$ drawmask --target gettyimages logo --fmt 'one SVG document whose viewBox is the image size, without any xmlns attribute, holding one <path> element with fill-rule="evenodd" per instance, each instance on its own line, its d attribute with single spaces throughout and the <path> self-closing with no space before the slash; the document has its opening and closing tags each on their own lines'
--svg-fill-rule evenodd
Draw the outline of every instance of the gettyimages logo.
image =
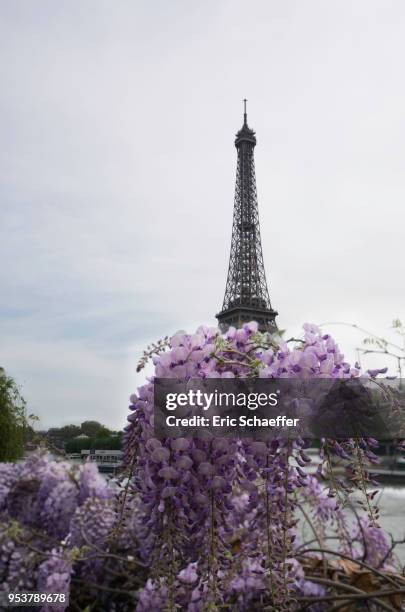
<svg viewBox="0 0 405 612">
<path fill-rule="evenodd" d="M 278 436 L 293 438 L 319 438 L 324 437 L 338 439 L 370 437 L 386 440 L 405 436 L 405 415 L 404 398 L 397 380 L 378 387 L 369 378 L 337 379 L 260 379 L 222 379 L 218 378 L 182 380 L 157 378 L 154 382 L 154 429 L 156 438 L 173 437 L 204 437 L 209 436 L 264 439 L 271 439 Z"/>
<path fill-rule="evenodd" d="M 179 407 L 183 407 L 187 406 L 194 407 L 199 407 L 206 411 L 212 406 L 225 408 L 234 407 L 246 408 L 249 410 L 254 410 L 268 406 L 272 407 L 277 406 L 279 400 L 280 390 L 269 393 L 247 393 L 241 392 L 237 393 L 233 392 L 220 392 L 217 388 L 212 392 L 204 392 L 199 389 L 190 389 L 186 392 L 178 393 L 174 392 L 166 394 L 166 410 L 174 410 Z"/>
</svg>

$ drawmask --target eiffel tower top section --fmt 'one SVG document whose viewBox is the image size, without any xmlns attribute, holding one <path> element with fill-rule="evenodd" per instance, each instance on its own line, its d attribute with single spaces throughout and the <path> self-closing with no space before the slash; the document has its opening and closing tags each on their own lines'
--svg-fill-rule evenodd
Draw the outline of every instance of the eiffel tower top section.
<svg viewBox="0 0 405 612">
<path fill-rule="evenodd" d="M 261 243 L 254 161 L 254 148 L 256 144 L 255 132 L 247 125 L 246 99 L 244 101 L 244 122 L 242 127 L 236 135 L 235 144 L 237 151 L 237 168 L 231 246 L 228 274 L 222 310 L 217 316 L 221 330 L 226 331 L 230 325 L 239 327 L 245 322 L 254 320 L 258 322 L 260 330 L 272 333 L 277 330 L 275 319 L 278 313 L 272 309 L 266 280 Z"/>
<path fill-rule="evenodd" d="M 250 142 L 253 148 L 256 144 L 255 132 L 248 126 L 247 122 L 247 118 L 246 105 L 247 101 L 245 98 L 244 103 L 244 122 L 242 127 L 236 135 L 235 144 L 236 148 L 243 142 Z"/>
</svg>

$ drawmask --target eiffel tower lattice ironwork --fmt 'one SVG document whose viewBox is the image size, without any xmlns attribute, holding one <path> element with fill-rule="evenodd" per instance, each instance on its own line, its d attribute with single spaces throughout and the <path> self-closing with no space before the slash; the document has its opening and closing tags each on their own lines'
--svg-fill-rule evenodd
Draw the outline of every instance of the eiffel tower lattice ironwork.
<svg viewBox="0 0 405 612">
<path fill-rule="evenodd" d="M 256 320 L 259 324 L 259 330 L 274 333 L 277 329 L 275 318 L 278 313 L 272 309 L 266 280 L 261 243 L 254 161 L 254 148 L 256 144 L 255 132 L 247 125 L 246 99 L 244 102 L 244 124 L 236 135 L 235 144 L 237 151 L 237 168 L 230 259 L 225 294 L 222 309 L 216 316 L 222 331 L 226 331 L 231 326 L 239 327 L 245 322 Z"/>
</svg>

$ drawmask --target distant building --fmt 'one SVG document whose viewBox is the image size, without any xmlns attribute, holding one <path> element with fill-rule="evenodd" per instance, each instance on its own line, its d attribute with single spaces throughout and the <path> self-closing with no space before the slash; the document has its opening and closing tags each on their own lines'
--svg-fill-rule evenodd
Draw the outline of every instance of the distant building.
<svg viewBox="0 0 405 612">
<path fill-rule="evenodd" d="M 80 455 L 82 461 L 89 460 L 96 463 L 100 472 L 109 473 L 114 473 L 118 470 L 122 463 L 123 453 L 121 450 L 116 450 L 82 449 Z"/>
</svg>

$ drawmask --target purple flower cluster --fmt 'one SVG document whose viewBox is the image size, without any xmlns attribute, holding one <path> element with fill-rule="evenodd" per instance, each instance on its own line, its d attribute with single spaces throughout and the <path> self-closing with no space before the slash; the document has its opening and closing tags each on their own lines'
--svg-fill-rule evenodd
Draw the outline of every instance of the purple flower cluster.
<svg viewBox="0 0 405 612">
<path fill-rule="evenodd" d="M 138 456 L 133 483 L 140 499 L 140 524 L 138 536 L 143 557 L 160 577 L 160 582 L 149 582 L 143 597 L 155 595 L 175 584 L 167 567 L 198 562 L 199 589 L 208 589 L 208 595 L 218 588 L 217 602 L 241 602 L 235 588 L 243 583 L 242 575 L 251 567 L 260 568 L 267 576 L 267 587 L 273 590 L 273 603 L 282 609 L 289 597 L 289 566 L 286 560 L 294 547 L 295 532 L 296 491 L 309 485 L 305 468 L 310 460 L 305 453 L 303 439 L 288 443 L 280 438 L 267 443 L 262 442 L 215 439 L 214 441 L 155 439 L 153 427 L 153 377 L 131 397 L 129 423 L 125 431 L 127 462 L 131 461 L 135 439 Z M 346 362 L 334 340 L 314 325 L 304 325 L 304 340 L 293 345 L 282 341 L 277 346 L 258 333 L 257 323 L 251 322 L 240 329 L 230 328 L 223 337 L 217 328 L 199 327 L 192 336 L 180 331 L 171 338 L 169 351 L 154 357 L 155 376 L 162 378 L 212 378 L 257 376 L 267 378 L 286 377 L 311 378 L 348 378 L 360 376 L 359 369 Z M 324 494 L 318 512 L 318 519 L 336 517 L 337 501 Z M 235 534 L 239 537 L 238 554 L 230 555 Z M 256 573 L 248 578 L 250 585 L 263 581 Z M 339 444 L 332 452 L 346 452 Z M 252 585 L 251 596 L 256 597 Z"/>
<path fill-rule="evenodd" d="M 37 589 L 42 593 L 53 593 L 64 594 L 68 604 L 70 589 L 70 585 L 72 570 L 72 563 L 66 557 L 66 553 L 61 549 L 52 549 L 49 555 L 45 561 L 41 563 L 38 570 Z M 61 612 L 66 609 L 67 605 L 63 603 L 51 604 L 53 605 L 46 605 L 42 607 L 42 612 L 50 612 L 54 611 Z"/>
<path fill-rule="evenodd" d="M 384 568 L 382 567 L 392 568 L 392 563 L 391 544 L 386 534 L 382 529 L 371 524 L 367 517 L 362 517 L 353 525 L 352 536 L 354 553 L 354 557 L 362 559 L 366 563 L 377 568 Z"/>
<path fill-rule="evenodd" d="M 75 468 L 66 462 L 53 461 L 41 452 L 18 464 L 0 464 L 0 590 L 36 590 L 68 593 L 78 608 L 106 609 L 124 612 L 135 609 L 139 612 L 182 609 L 192 612 L 225 607 L 239 611 L 259 609 L 293 610 L 296 596 L 322 596 L 326 589 L 307 578 L 296 556 L 302 548 L 297 525 L 300 516 L 310 521 L 318 544 L 327 541 L 329 527 L 340 537 L 340 548 L 376 567 L 389 566 L 391 559 L 388 540 L 372 519 L 362 518 L 350 530 L 338 499 L 350 493 L 343 481 L 339 492 L 323 489 L 318 479 L 331 454 L 345 461 L 359 482 L 356 466 L 360 460 L 363 475 L 366 463 L 376 461 L 373 440 L 348 441 L 322 440 L 320 469 L 317 476 L 309 476 L 307 468 L 311 461 L 304 440 L 274 439 L 266 442 L 249 439 L 157 439 L 153 432 L 153 377 L 132 396 L 124 449 L 128 483 L 124 490 L 112 490 L 91 463 Z M 169 350 L 154 356 L 155 376 L 165 378 L 243 378 L 253 376 L 265 378 L 351 378 L 360 376 L 359 368 L 348 365 L 334 340 L 314 325 L 304 325 L 303 340 L 291 343 L 259 333 L 257 324 L 252 322 L 239 329 L 231 328 L 222 336 L 217 328 L 199 327 L 194 335 L 179 332 L 171 338 Z M 366 491 L 367 507 L 372 504 L 372 495 Z M 323 609 L 315 604 L 309 608 L 313 612 Z"/>
<path fill-rule="evenodd" d="M 110 529 L 116 515 L 106 506 L 113 498 L 114 492 L 100 475 L 94 463 L 75 467 L 66 462 L 52 461 L 46 453 L 36 453 L 20 464 L 0 464 L 0 591 L 29 591 L 36 590 L 49 593 L 69 593 L 73 559 L 72 551 L 84 545 L 82 534 L 86 532 L 89 538 L 94 537 L 94 531 L 101 532 Z M 67 604 L 58 604 L 57 609 L 64 610 Z"/>
</svg>

